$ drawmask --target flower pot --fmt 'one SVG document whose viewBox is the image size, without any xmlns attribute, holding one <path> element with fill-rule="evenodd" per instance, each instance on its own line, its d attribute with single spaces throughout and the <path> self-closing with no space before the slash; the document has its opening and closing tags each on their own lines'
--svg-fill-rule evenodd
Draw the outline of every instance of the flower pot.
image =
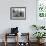
<svg viewBox="0 0 46 46">
<path fill-rule="evenodd" d="M 43 43 L 45 39 L 39 39 L 36 41 L 40 44 Z"/>
</svg>

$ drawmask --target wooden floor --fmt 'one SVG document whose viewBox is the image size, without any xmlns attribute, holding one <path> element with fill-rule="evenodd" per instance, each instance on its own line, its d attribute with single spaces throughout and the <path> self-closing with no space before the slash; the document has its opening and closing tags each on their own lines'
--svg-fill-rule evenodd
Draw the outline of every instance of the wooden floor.
<svg viewBox="0 0 46 46">
<path fill-rule="evenodd" d="M 15 41 L 14 43 L 10 42 L 9 44 L 8 42 L 8 46 L 15 46 Z M 31 44 L 30 42 L 30 46 L 37 46 L 37 43 L 32 42 Z M 2 44 L 0 41 L 0 46 L 4 46 L 4 45 L 3 41 Z M 44 45 L 41 46 L 46 46 L 46 44 L 45 42 Z M 25 45 L 24 44 L 24 46 L 25 46 Z"/>
</svg>

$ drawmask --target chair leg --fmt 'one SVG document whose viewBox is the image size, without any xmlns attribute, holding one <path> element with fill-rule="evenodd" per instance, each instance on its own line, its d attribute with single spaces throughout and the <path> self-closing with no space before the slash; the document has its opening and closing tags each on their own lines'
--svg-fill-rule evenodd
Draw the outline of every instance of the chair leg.
<svg viewBox="0 0 46 46">
<path fill-rule="evenodd" d="M 5 43 L 5 46 L 7 46 L 7 42 L 5 41 L 4 45 Z"/>
</svg>

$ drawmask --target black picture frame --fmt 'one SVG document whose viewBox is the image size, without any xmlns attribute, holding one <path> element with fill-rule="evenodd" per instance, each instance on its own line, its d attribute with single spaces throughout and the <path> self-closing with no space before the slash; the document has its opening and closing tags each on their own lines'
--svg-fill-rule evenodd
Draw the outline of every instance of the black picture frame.
<svg viewBox="0 0 46 46">
<path fill-rule="evenodd" d="M 26 20 L 26 7 L 11 7 L 10 10 L 10 19 L 13 20 Z"/>
</svg>

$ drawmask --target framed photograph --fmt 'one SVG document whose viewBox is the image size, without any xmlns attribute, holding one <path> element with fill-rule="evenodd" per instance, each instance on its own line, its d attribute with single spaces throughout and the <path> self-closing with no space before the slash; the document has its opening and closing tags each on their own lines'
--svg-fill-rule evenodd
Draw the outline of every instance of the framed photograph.
<svg viewBox="0 0 46 46">
<path fill-rule="evenodd" d="M 26 18 L 26 7 L 11 7 L 10 10 L 10 19 L 13 20 L 25 20 Z"/>
</svg>

